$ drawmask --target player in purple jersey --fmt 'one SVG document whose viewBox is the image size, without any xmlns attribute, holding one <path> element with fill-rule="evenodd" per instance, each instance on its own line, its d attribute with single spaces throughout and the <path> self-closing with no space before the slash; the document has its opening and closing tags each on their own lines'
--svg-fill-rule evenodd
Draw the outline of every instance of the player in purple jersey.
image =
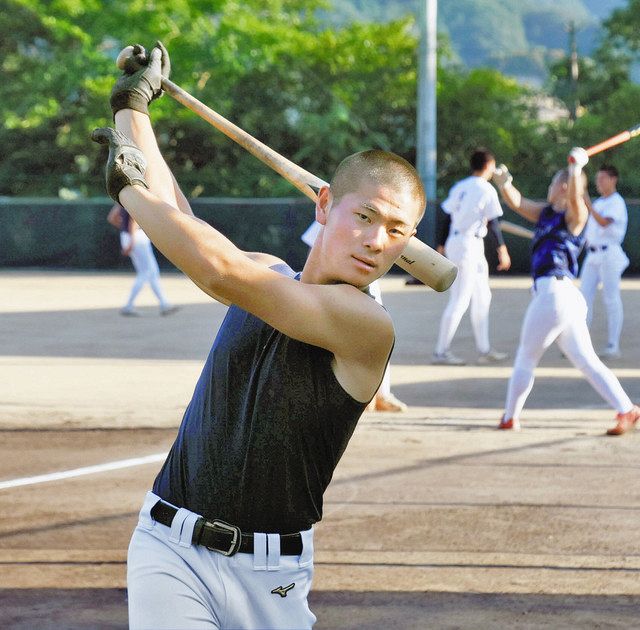
<svg viewBox="0 0 640 630">
<path fill-rule="evenodd" d="M 521 412 L 534 383 L 534 370 L 547 348 L 556 340 L 563 352 L 607 403 L 617 411 L 616 425 L 606 432 L 610 435 L 621 435 L 634 427 L 640 416 L 640 409 L 632 403 L 614 374 L 603 364 L 594 351 L 587 326 L 587 307 L 583 296 L 573 282 L 578 270 L 577 257 L 582 245 L 582 234 L 589 215 L 585 199 L 586 177 L 582 170 L 589 160 L 584 149 L 574 148 L 569 155 L 569 168 L 556 172 L 549 186 L 546 203 L 524 198 L 513 184 L 511 175 L 504 165 L 497 169 L 494 178 L 506 203 L 516 212 L 536 225 L 532 249 L 533 297 L 525 315 L 513 370 L 509 383 L 504 413 L 498 429 L 519 429 Z"/>
</svg>

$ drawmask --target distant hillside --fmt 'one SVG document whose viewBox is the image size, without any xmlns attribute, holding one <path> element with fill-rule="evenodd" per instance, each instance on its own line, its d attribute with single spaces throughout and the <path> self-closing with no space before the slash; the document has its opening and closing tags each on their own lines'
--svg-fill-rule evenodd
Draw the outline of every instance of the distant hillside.
<svg viewBox="0 0 640 630">
<path fill-rule="evenodd" d="M 616 8 L 628 5 L 626 0 L 441 0 L 438 4 L 438 29 L 449 36 L 454 51 L 462 63 L 469 66 L 487 65 L 524 80 L 538 83 L 544 80 L 548 62 L 566 53 L 568 46 L 568 26 L 573 20 L 577 30 L 578 51 L 582 54 L 590 54 L 597 45 L 601 32 L 601 22 Z M 327 16 L 328 21 L 339 22 L 355 20 L 372 21 L 387 21 L 411 13 L 417 13 L 419 4 L 417 0 L 334 0 L 334 8 Z"/>
</svg>

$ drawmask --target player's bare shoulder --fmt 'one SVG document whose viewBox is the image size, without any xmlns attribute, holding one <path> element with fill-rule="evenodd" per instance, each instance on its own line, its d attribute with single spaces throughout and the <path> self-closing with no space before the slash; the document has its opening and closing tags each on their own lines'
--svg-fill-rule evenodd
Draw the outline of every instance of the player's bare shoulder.
<svg viewBox="0 0 640 630">
<path fill-rule="evenodd" d="M 326 287 L 333 292 L 339 305 L 335 324 L 336 338 L 340 338 L 340 343 L 334 346 L 334 361 L 332 367 L 337 380 L 350 395 L 357 400 L 366 402 L 371 399 L 378 387 L 395 341 L 395 333 L 391 317 L 387 311 L 368 294 L 350 285 L 335 285 Z"/>
</svg>

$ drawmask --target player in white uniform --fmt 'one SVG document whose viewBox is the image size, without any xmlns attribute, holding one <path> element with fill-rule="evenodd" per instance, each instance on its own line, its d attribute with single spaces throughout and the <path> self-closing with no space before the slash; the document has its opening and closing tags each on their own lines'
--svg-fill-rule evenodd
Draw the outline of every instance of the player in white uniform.
<svg viewBox="0 0 640 630">
<path fill-rule="evenodd" d="M 532 249 L 531 271 L 534 280 L 533 295 L 523 322 L 520 340 L 508 389 L 504 414 L 497 428 L 511 430 L 520 428 L 519 418 L 534 381 L 534 370 L 547 348 L 556 340 L 563 352 L 604 400 L 617 411 L 616 425 L 607 431 L 607 435 L 621 435 L 634 428 L 640 417 L 640 408 L 634 405 L 611 370 L 600 360 L 593 349 L 586 321 L 586 302 L 573 281 L 578 270 L 577 257 L 583 243 L 582 234 L 588 218 L 585 189 L 586 179 L 581 169 L 589 161 L 585 149 L 573 148 L 569 157 L 569 168 L 557 171 L 549 186 L 546 203 L 524 198 L 512 184 L 512 179 L 505 166 L 498 168 L 494 177 L 504 199 L 513 210 L 536 225 Z"/>
<path fill-rule="evenodd" d="M 489 183 L 495 169 L 495 157 L 486 149 L 477 149 L 470 158 L 471 175 L 454 185 L 442 205 L 443 210 L 450 218 L 450 226 L 444 249 L 439 245 L 439 250 L 458 266 L 458 275 L 449 291 L 449 300 L 441 319 L 438 339 L 432 360 L 432 364 L 464 365 L 465 361 L 451 352 L 450 345 L 463 316 L 471 303 L 471 321 L 480 363 L 488 363 L 507 359 L 507 354 L 492 349 L 489 340 L 489 310 L 491 299 L 489 284 L 488 264 L 484 252 L 483 238 L 487 235 L 489 227 L 497 241 L 498 270 L 508 270 L 511 264 L 510 257 L 500 230 L 498 219 L 503 213 L 496 191 Z"/>
<path fill-rule="evenodd" d="M 587 252 L 580 275 L 582 292 L 588 305 L 587 322 L 590 326 L 593 316 L 593 305 L 598 286 L 602 282 L 602 295 L 607 314 L 608 336 L 607 346 L 600 354 L 600 358 L 615 358 L 621 356 L 619 343 L 623 322 L 623 306 L 620 294 L 620 280 L 622 274 L 629 264 L 629 260 L 621 246 L 625 236 L 628 220 L 627 209 L 624 200 L 617 191 L 618 171 L 614 166 L 603 165 L 599 168 L 596 178 L 596 186 L 600 197 L 593 202 L 585 233 Z"/>
<path fill-rule="evenodd" d="M 391 391 L 390 365 L 388 363 L 379 390 L 369 404 L 366 410 L 370 412 L 374 411 L 389 412 L 404 412 L 408 410 L 407 405 L 396 397 Z M 322 228 L 321 224 L 314 220 L 301 236 L 301 240 L 310 248 L 312 248 Z M 368 288 L 369 292 L 380 305 L 383 305 L 382 298 L 382 294 L 379 281 L 377 280 L 370 284 Z"/>
</svg>

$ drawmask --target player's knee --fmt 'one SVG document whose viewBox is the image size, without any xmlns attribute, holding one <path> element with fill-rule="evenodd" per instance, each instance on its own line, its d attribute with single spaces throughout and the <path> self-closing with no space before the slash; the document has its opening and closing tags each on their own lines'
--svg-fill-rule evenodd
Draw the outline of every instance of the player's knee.
<svg viewBox="0 0 640 630">
<path fill-rule="evenodd" d="M 622 301 L 619 295 L 616 294 L 612 295 L 606 295 L 606 293 L 603 297 L 603 301 L 606 308 L 616 308 L 622 305 Z"/>
</svg>

